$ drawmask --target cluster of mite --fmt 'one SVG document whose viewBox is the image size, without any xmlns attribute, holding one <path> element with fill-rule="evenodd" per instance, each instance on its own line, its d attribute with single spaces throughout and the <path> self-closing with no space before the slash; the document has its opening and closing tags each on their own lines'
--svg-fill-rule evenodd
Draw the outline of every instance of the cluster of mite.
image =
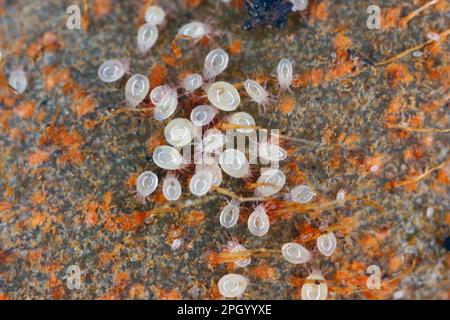
<svg viewBox="0 0 450 320">
<path fill-rule="evenodd" d="M 210 104 L 204 104 L 194 107 L 189 118 L 176 118 L 168 122 L 164 130 L 164 135 L 167 145 L 160 146 L 155 149 L 152 157 L 154 164 L 168 172 L 163 182 L 162 191 L 165 198 L 169 201 L 177 201 L 182 193 L 182 187 L 175 173 L 186 165 L 187 158 L 180 152 L 181 148 L 194 146 L 194 157 L 201 160 L 196 164 L 194 175 L 189 180 L 189 191 L 196 197 L 204 196 L 222 183 L 222 172 L 235 179 L 244 179 L 250 175 L 250 163 L 245 153 L 238 148 L 228 147 L 229 135 L 225 135 L 218 129 L 208 127 L 220 112 L 234 112 L 242 102 L 237 88 L 228 82 L 214 80 L 228 67 L 229 56 L 223 49 L 217 48 L 208 53 L 204 62 L 203 74 L 188 74 L 182 81 L 183 96 L 203 90 Z M 178 89 L 167 85 L 156 86 L 150 92 L 150 84 L 147 76 L 140 74 L 134 74 L 127 80 L 125 88 L 125 98 L 130 108 L 136 108 L 148 95 L 154 107 L 154 118 L 158 121 L 166 120 L 175 113 L 178 103 Z M 146 23 L 139 28 L 137 38 L 138 51 L 143 54 L 148 53 L 158 39 L 158 28 L 164 26 L 166 13 L 159 5 L 153 5 L 146 10 L 145 17 Z M 286 183 L 286 175 L 276 167 L 261 169 L 261 174 L 256 182 L 255 195 L 257 199 L 269 198 L 279 193 Z M 257 127 L 254 118 L 247 112 L 236 112 L 224 118 L 234 133 L 231 139 L 238 136 L 251 138 Z M 327 284 L 320 272 L 316 270 L 309 275 L 301 290 L 302 299 L 309 300 L 326 299 L 328 292 Z M 218 281 L 218 287 L 222 297 L 235 298 L 243 295 L 248 285 L 248 279 L 241 275 L 232 273 L 224 276 Z M 264 204 L 258 204 L 250 215 L 247 223 L 249 232 L 255 236 L 262 237 L 269 233 L 270 223 Z M 98 76 L 103 82 L 112 83 L 122 78 L 128 71 L 127 64 L 119 60 L 107 60 L 98 68 Z M 271 140 L 267 142 L 254 141 L 257 147 L 257 155 L 266 162 L 277 163 L 287 158 L 287 151 Z M 311 260 L 312 255 L 308 249 L 298 243 L 290 242 L 282 246 L 281 253 L 286 261 L 293 264 L 305 264 Z M 145 171 L 138 176 L 136 184 L 136 195 L 144 201 L 155 191 L 159 183 L 159 177 L 152 171 Z M 256 81 L 248 79 L 244 83 L 245 90 L 251 100 L 264 108 L 273 100 L 263 85 Z M 198 41 L 210 33 L 210 27 L 202 22 L 195 21 L 184 25 L 178 31 L 178 38 Z M 221 226 L 228 229 L 236 226 L 240 213 L 240 201 L 233 199 L 221 210 L 219 220 Z M 277 69 L 277 77 L 280 90 L 288 90 L 293 79 L 293 66 L 289 59 L 280 59 Z M 292 188 L 288 196 L 289 200 L 296 203 L 305 204 L 311 202 L 316 195 L 308 185 L 299 185 Z M 326 257 L 332 256 L 336 248 L 336 237 L 332 231 L 317 237 L 316 245 L 319 252 Z M 19 93 L 23 93 L 27 86 L 26 74 L 21 70 L 9 73 L 9 85 Z M 294 11 L 307 9 L 307 1 L 290 0 L 290 9 Z M 232 253 L 245 253 L 248 249 L 234 242 L 230 249 Z M 251 257 L 234 261 L 236 266 L 243 268 L 251 264 Z M 344 201 L 345 193 L 342 189 L 337 196 L 337 201 Z M 253 1 L 253 9 L 258 10 L 257 1 Z"/>
</svg>

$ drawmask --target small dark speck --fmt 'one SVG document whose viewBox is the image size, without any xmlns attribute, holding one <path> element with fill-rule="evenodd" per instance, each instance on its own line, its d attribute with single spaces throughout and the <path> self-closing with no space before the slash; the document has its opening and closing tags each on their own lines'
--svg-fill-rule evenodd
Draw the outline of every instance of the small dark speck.
<svg viewBox="0 0 450 320">
<path fill-rule="evenodd" d="M 145 161 L 149 161 L 148 162 L 152 160 L 152 156 L 151 155 L 147 155 L 145 159 L 147 160 Z"/>
<path fill-rule="evenodd" d="M 447 236 L 444 240 L 443 244 L 444 248 L 448 251 L 450 251 L 450 236 Z"/>
</svg>

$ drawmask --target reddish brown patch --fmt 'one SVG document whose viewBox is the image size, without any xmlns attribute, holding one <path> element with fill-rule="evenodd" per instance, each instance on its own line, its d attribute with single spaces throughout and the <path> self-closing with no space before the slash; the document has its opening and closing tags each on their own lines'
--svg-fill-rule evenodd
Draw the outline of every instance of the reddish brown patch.
<svg viewBox="0 0 450 320">
<path fill-rule="evenodd" d="M 408 84 L 415 79 L 413 77 L 410 73 L 406 65 L 402 64 L 391 64 L 389 65 L 388 65 L 385 71 L 386 78 L 389 85 L 389 86 L 393 87 L 397 87 L 402 84 Z"/>
<path fill-rule="evenodd" d="M 327 5 L 325 2 L 321 2 L 319 3 L 313 3 L 310 10 L 312 19 L 314 20 L 323 21 L 327 20 L 328 16 L 328 10 Z"/>
<path fill-rule="evenodd" d="M 284 96 L 280 102 L 278 106 L 278 109 L 284 114 L 289 114 L 295 109 L 296 103 L 295 98 L 291 96 Z"/>
<path fill-rule="evenodd" d="M 44 80 L 44 88 L 49 91 L 53 89 L 59 84 L 63 84 L 70 80 L 71 78 L 70 74 L 70 70 L 68 68 L 60 69 L 56 68 L 58 67 L 51 66 L 47 66 L 43 68 Z"/>
<path fill-rule="evenodd" d="M 46 196 L 44 192 L 40 191 L 35 191 L 32 196 L 32 200 L 33 204 L 37 205 L 41 205 L 41 204 L 45 203 L 46 199 Z"/>
<path fill-rule="evenodd" d="M 195 8 L 199 6 L 202 2 L 202 0 L 187 0 L 187 3 L 190 8 Z"/>
<path fill-rule="evenodd" d="M 279 276 L 277 271 L 275 268 L 271 267 L 265 263 L 261 263 L 261 264 L 257 266 L 252 269 L 252 275 L 257 278 L 261 280 L 267 280 L 272 281 L 277 280 Z"/>
<path fill-rule="evenodd" d="M 88 226 L 94 226 L 98 223 L 99 219 L 97 213 L 97 211 L 99 208 L 100 207 L 98 203 L 94 202 L 90 202 L 85 206 L 85 210 L 84 208 L 86 214 L 85 217 L 85 221 Z"/>
<path fill-rule="evenodd" d="M 177 289 L 167 290 L 166 290 L 159 288 L 154 288 L 154 292 L 157 298 L 161 300 L 179 300 L 181 299 L 181 295 Z"/>
<path fill-rule="evenodd" d="M 203 222 L 204 220 L 204 213 L 200 211 L 193 210 L 187 215 L 186 219 L 186 223 L 189 227 L 193 227 L 197 226 Z"/>
<path fill-rule="evenodd" d="M 231 42 L 229 46 L 229 50 L 230 54 L 237 55 L 241 53 L 242 46 L 242 42 L 239 40 L 235 40 Z"/>
<path fill-rule="evenodd" d="M 112 4 L 111 0 L 94 0 L 93 6 L 94 10 L 94 13 L 96 17 L 100 17 L 108 14 L 111 13 L 112 8 Z"/>
<path fill-rule="evenodd" d="M 394 27 L 399 26 L 398 25 L 400 21 L 400 17 L 402 9 L 402 5 L 398 7 L 390 8 L 386 8 L 382 10 L 382 16 L 381 20 L 382 30 L 394 28 Z"/>
<path fill-rule="evenodd" d="M 46 161 L 50 158 L 51 153 L 46 151 L 38 150 L 31 154 L 28 160 L 30 166 L 35 166 L 39 165 Z"/>
<path fill-rule="evenodd" d="M 132 286 L 129 291 L 129 298 L 132 299 L 144 299 L 146 296 L 145 288 L 141 283 L 137 283 Z"/>
<path fill-rule="evenodd" d="M 35 109 L 35 103 L 32 101 L 25 101 L 21 103 L 14 109 L 14 113 L 20 117 L 26 119 L 30 118 L 32 116 Z"/>
<path fill-rule="evenodd" d="M 74 100 L 71 106 L 72 111 L 79 117 L 81 117 L 85 115 L 94 111 L 96 106 L 96 102 L 95 99 L 90 96 L 86 96 L 81 99 L 74 99 Z"/>
<path fill-rule="evenodd" d="M 151 88 L 164 84 L 165 81 L 167 76 L 167 69 L 164 65 L 156 64 L 150 69 L 150 73 L 149 78 Z"/>
<path fill-rule="evenodd" d="M 122 230 L 127 231 L 135 231 L 139 229 L 144 223 L 145 218 L 147 217 L 147 213 L 145 212 L 134 212 L 131 214 L 123 214 L 116 218 L 116 221 L 118 225 Z"/>
</svg>

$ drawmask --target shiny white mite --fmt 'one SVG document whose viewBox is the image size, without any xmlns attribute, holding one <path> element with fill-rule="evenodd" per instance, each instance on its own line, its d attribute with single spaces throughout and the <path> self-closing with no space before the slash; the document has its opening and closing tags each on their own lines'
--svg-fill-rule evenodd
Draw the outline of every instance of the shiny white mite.
<svg viewBox="0 0 450 320">
<path fill-rule="evenodd" d="M 160 146 L 155 149 L 153 153 L 153 160 L 156 165 L 161 168 L 167 170 L 176 170 L 180 168 L 182 164 L 183 160 L 182 156 L 178 150 L 172 147 L 168 146 Z"/>
<path fill-rule="evenodd" d="M 295 243 L 287 243 L 283 245 L 282 250 L 282 254 L 285 259 L 289 262 L 293 264 L 301 264 L 309 262 L 311 258 L 311 255 L 309 251 L 305 248 L 299 244 Z"/>
<path fill-rule="evenodd" d="M 126 71 L 126 68 L 122 62 L 118 60 L 112 59 L 113 60 L 108 60 L 102 63 L 98 70 L 98 75 L 100 79 L 104 82 L 111 83 L 116 81 L 122 78 Z"/>
<path fill-rule="evenodd" d="M 131 77 L 130 77 L 126 84 L 125 91 L 126 102 L 133 107 L 135 107 L 143 101 L 147 95 L 149 91 L 150 86 L 148 78 L 146 76 L 139 74 L 135 74 Z"/>
<path fill-rule="evenodd" d="M 230 298 L 236 298 L 242 296 L 246 289 L 248 284 L 248 280 L 241 275 L 235 274 L 227 274 L 220 279 L 218 283 L 218 288 L 220 293 L 223 297 Z"/>
<path fill-rule="evenodd" d="M 251 259 L 249 256 L 248 258 L 234 261 L 235 265 L 239 267 L 243 268 L 247 266 L 251 263 Z M 247 252 L 247 250 L 243 245 L 237 244 L 235 246 L 234 244 L 230 251 L 231 253 L 246 252 Z"/>
<path fill-rule="evenodd" d="M 312 189 L 309 186 L 305 185 L 301 185 L 294 187 L 290 192 L 290 197 L 293 202 L 295 202 L 303 204 L 310 202 L 316 195 Z"/>
<path fill-rule="evenodd" d="M 210 29 L 209 28 L 206 24 L 196 21 L 183 25 L 178 32 L 178 36 L 182 38 L 189 38 L 193 40 L 197 41 L 206 36 L 210 33 Z"/>
<path fill-rule="evenodd" d="M 27 88 L 28 84 L 28 82 L 26 74 L 23 68 L 17 68 L 10 73 L 8 79 L 8 85 L 12 88 L 19 94 L 20 94 L 24 93 Z"/>
<path fill-rule="evenodd" d="M 227 149 L 222 153 L 220 154 L 219 159 L 219 164 L 223 171 L 232 177 L 237 178 L 242 178 L 248 175 L 250 171 L 249 163 L 244 153 L 238 150 L 234 149 Z"/>
<path fill-rule="evenodd" d="M 141 54 L 144 54 L 148 52 L 155 44 L 158 38 L 159 34 L 158 30 L 155 25 L 151 25 L 151 24 L 146 23 L 140 27 L 138 31 L 137 40 L 137 42 L 138 48 Z"/>
<path fill-rule="evenodd" d="M 280 87 L 283 91 L 289 88 L 292 82 L 293 78 L 293 67 L 291 62 L 287 59 L 282 59 L 279 63 L 277 67 L 277 76 Z"/>
<path fill-rule="evenodd" d="M 308 276 L 306 280 L 308 281 L 303 284 L 301 291 L 302 300 L 326 300 L 328 293 L 328 287 L 326 282 L 323 276 L 318 272 L 314 272 Z"/>
<path fill-rule="evenodd" d="M 188 74 L 184 79 L 182 85 L 185 91 L 188 92 L 192 92 L 198 89 L 202 86 L 203 82 L 202 76 L 198 74 Z"/>
<path fill-rule="evenodd" d="M 264 87 L 254 80 L 247 79 L 244 83 L 244 87 L 247 93 L 253 101 L 257 103 L 258 105 L 265 106 L 269 103 L 269 94 L 264 88 Z"/>
<path fill-rule="evenodd" d="M 221 225 L 225 228 L 231 228 L 235 226 L 238 220 L 240 212 L 239 206 L 239 202 L 234 200 L 232 200 L 222 209 L 219 220 Z"/>
<path fill-rule="evenodd" d="M 149 171 L 145 171 L 138 176 L 136 183 L 136 191 L 139 197 L 143 199 L 147 198 L 150 195 L 154 192 L 158 184 L 158 177 L 153 172 Z"/>
<path fill-rule="evenodd" d="M 191 120 L 195 126 L 200 127 L 207 125 L 212 121 L 217 113 L 217 109 L 209 105 L 199 105 L 192 110 L 190 117 Z"/>
<path fill-rule="evenodd" d="M 327 257 L 331 256 L 335 251 L 336 249 L 337 244 L 337 240 L 333 232 L 329 232 L 331 233 L 324 234 L 317 238 L 316 243 L 318 249 L 320 253 Z"/>
<path fill-rule="evenodd" d="M 198 196 L 202 196 L 206 194 L 210 189 L 212 185 L 213 180 L 212 173 L 206 170 L 202 170 L 197 172 L 191 177 L 189 185 L 189 188 L 192 194 Z"/>
<path fill-rule="evenodd" d="M 292 10 L 293 12 L 300 11 L 305 11 L 308 6 L 308 0 L 289 0 L 293 5 Z"/>
<path fill-rule="evenodd" d="M 232 114 L 229 120 L 230 123 L 235 125 L 237 126 L 241 126 L 245 127 L 246 126 L 250 127 L 255 126 L 255 121 L 253 117 L 248 113 L 244 112 L 238 112 L 233 114 Z M 240 128 L 236 129 L 236 132 L 243 134 L 247 134 L 251 133 L 256 129 L 252 128 Z"/>
<path fill-rule="evenodd" d="M 221 82 L 216 82 L 209 86 L 207 92 L 207 96 L 212 105 L 219 109 L 223 111 L 234 111 L 239 105 L 241 100 L 238 92 L 236 88 L 232 85 L 226 82 L 220 81 Z"/>
<path fill-rule="evenodd" d="M 204 77 L 206 80 L 213 79 L 224 71 L 228 65 L 229 57 L 227 53 L 222 49 L 218 48 L 213 50 L 209 52 L 205 59 L 204 66 Z"/>
<path fill-rule="evenodd" d="M 194 136 L 194 126 L 192 122 L 187 119 L 182 118 L 178 118 L 170 121 L 167 125 L 164 130 L 164 134 L 167 142 L 173 146 L 178 147 L 184 146 L 188 144 L 193 140 Z"/>
<path fill-rule="evenodd" d="M 145 13 L 145 20 L 149 25 L 153 25 L 154 26 L 159 25 L 163 23 L 166 15 L 164 10 L 159 6 L 157 5 L 153 5 L 148 8 Z"/>
<path fill-rule="evenodd" d="M 257 183 L 258 186 L 255 190 L 255 195 L 263 197 L 269 197 L 277 193 L 284 187 L 286 180 L 286 176 L 281 170 L 277 169 L 268 169 L 263 171 L 260 177 L 258 178 Z"/>
<path fill-rule="evenodd" d="M 262 205 L 258 205 L 255 209 L 250 215 L 247 223 L 249 231 L 254 235 L 259 237 L 264 236 L 268 232 L 270 227 L 270 223 L 269 218 L 264 207 Z"/>
<path fill-rule="evenodd" d="M 175 201 L 179 199 L 182 193 L 181 186 L 179 181 L 176 177 L 169 175 L 164 179 L 162 188 L 163 194 L 166 199 L 170 201 Z"/>
</svg>

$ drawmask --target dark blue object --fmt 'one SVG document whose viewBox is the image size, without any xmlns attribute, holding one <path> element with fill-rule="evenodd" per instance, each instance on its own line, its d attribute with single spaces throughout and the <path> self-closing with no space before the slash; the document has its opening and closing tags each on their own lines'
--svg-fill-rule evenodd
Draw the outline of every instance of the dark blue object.
<svg viewBox="0 0 450 320">
<path fill-rule="evenodd" d="M 246 0 L 246 4 L 250 18 L 244 24 L 244 29 L 248 30 L 252 29 L 255 25 L 272 25 L 281 28 L 285 26 L 287 22 L 287 18 L 288 14 L 292 9 L 293 4 L 286 0 Z"/>
<path fill-rule="evenodd" d="M 449 251 L 450 251 L 450 236 L 447 236 L 444 241 L 443 245 L 446 250 Z"/>
</svg>

